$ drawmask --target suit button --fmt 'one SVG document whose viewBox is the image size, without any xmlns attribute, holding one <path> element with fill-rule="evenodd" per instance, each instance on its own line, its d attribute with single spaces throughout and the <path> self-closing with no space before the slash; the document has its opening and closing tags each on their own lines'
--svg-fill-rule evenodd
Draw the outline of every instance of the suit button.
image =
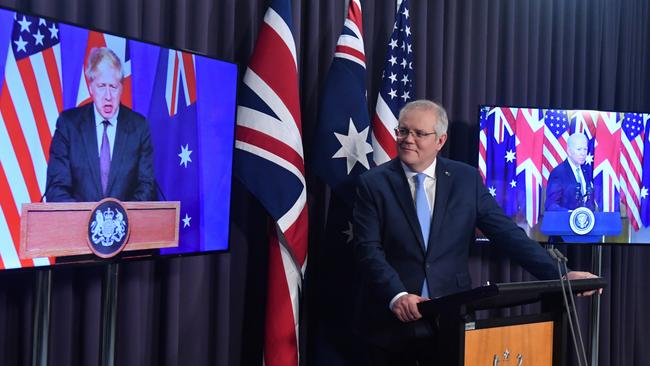
<svg viewBox="0 0 650 366">
<path fill-rule="evenodd" d="M 426 263 L 426 267 L 427 269 L 430 268 L 430 264 L 428 263 Z"/>
</svg>

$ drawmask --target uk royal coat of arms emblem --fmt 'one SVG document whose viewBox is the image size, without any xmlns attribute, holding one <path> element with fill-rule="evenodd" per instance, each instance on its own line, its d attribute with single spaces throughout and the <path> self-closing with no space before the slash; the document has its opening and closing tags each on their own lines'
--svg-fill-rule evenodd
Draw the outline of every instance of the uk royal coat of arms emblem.
<svg viewBox="0 0 650 366">
<path fill-rule="evenodd" d="M 128 237 L 128 217 L 124 208 L 119 201 L 112 199 L 107 199 L 100 202 L 92 212 L 89 220 L 88 231 L 88 238 L 91 249 L 94 253 L 101 257 L 111 257 L 119 253 L 125 244 Z"/>
</svg>

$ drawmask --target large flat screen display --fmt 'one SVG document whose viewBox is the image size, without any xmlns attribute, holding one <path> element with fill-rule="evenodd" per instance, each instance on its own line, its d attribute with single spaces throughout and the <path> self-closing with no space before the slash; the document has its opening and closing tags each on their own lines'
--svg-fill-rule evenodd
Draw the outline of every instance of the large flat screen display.
<svg viewBox="0 0 650 366">
<path fill-rule="evenodd" d="M 631 244 L 650 244 L 650 130 L 650 114 L 608 111 L 528 108 L 505 106 L 481 106 L 480 111 L 479 154 L 479 170 L 490 193 L 502 207 L 532 238 L 542 242 L 597 242 Z M 589 237 L 593 228 L 609 233 Z M 565 238 L 559 234 L 562 230 L 571 231 Z"/>
<path fill-rule="evenodd" d="M 155 179 L 148 188 L 155 200 L 180 201 L 179 248 L 163 250 L 161 254 L 192 253 L 227 249 L 237 72 L 235 64 L 139 41 L 0 8 L 0 202 L 0 269 L 50 265 L 58 262 L 56 258 L 23 259 L 19 258 L 20 216 L 22 203 L 39 202 L 44 195 L 65 201 L 85 196 L 69 191 L 87 183 L 81 178 L 87 168 L 89 181 L 95 171 L 98 177 L 101 167 L 91 168 L 80 155 L 85 151 L 100 167 L 105 157 L 127 163 L 152 150 L 147 167 L 141 160 L 134 173 L 117 174 L 123 167 L 111 165 L 106 191 L 123 184 L 122 191 L 137 197 L 133 185 L 144 170 Z M 107 50 L 119 60 L 95 65 L 88 74 L 89 55 L 98 49 Z M 120 86 L 102 72 L 104 66 L 122 71 Z M 101 127 L 113 119 L 118 131 L 102 136 Z M 58 119 L 66 123 L 55 136 Z M 123 137 L 124 131 L 138 133 L 137 137 Z M 78 136 L 86 127 L 90 126 L 90 135 Z M 126 151 L 135 152 L 133 156 L 116 156 Z M 56 164 L 48 174 L 48 165 Z M 104 150 L 104 137 L 109 142 Z M 88 143 L 85 150 L 79 146 Z"/>
</svg>

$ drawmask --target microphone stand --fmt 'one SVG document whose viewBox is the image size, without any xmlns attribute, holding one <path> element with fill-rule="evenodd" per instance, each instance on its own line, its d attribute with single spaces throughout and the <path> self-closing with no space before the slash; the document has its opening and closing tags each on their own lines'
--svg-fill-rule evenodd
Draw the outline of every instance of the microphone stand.
<svg viewBox="0 0 650 366">
<path fill-rule="evenodd" d="M 571 282 L 567 276 L 566 281 L 568 289 L 568 295 L 571 301 L 571 307 L 573 314 L 576 326 L 576 332 L 578 336 L 578 343 L 580 347 L 579 350 L 584 360 L 584 364 L 588 366 L 588 361 L 586 355 L 583 339 L 581 333 L 580 324 L 574 298 L 573 292 L 571 286 Z M 559 260 L 563 265 L 565 271 L 568 275 L 569 270 L 567 265 L 568 259 L 556 248 L 552 249 L 556 254 Z M 577 354 L 578 358 L 580 357 L 580 354 Z"/>
<path fill-rule="evenodd" d="M 567 295 L 566 291 L 568 290 L 565 285 L 564 281 L 568 281 L 568 278 L 565 277 L 562 272 L 562 268 L 561 264 L 562 260 L 558 256 L 555 248 L 552 247 L 547 249 L 550 256 L 556 261 L 557 265 L 558 273 L 562 289 L 562 293 L 564 302 L 565 311 L 567 312 L 567 316 L 570 330 L 578 362 L 578 366 L 588 366 L 585 364 L 583 364 L 583 360 L 577 340 L 573 320 L 572 312 L 568 302 Z M 570 292 L 568 296 L 573 296 Z M 577 323 L 576 326 L 580 326 Z"/>
</svg>

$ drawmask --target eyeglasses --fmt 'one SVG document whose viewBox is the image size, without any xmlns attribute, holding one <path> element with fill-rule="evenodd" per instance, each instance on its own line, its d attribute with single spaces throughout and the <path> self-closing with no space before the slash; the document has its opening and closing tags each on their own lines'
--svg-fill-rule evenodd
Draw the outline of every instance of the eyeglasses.
<svg viewBox="0 0 650 366">
<path fill-rule="evenodd" d="M 426 132 L 418 130 L 409 130 L 408 128 L 402 127 L 398 127 L 394 129 L 395 133 L 398 138 L 404 138 L 408 137 L 409 134 L 413 136 L 413 137 L 417 139 L 421 139 L 426 137 L 430 135 L 437 134 L 437 132 Z"/>
</svg>

